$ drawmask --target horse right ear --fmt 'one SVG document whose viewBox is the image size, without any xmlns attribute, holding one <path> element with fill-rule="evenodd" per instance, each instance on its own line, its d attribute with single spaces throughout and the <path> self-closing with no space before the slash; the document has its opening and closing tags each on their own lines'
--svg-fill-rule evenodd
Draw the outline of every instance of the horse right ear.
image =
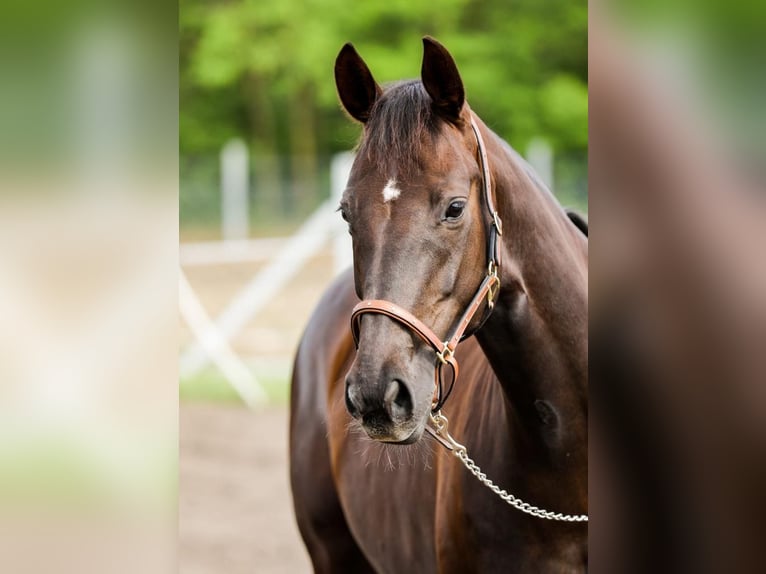
<svg viewBox="0 0 766 574">
<path fill-rule="evenodd" d="M 335 77 L 337 90 L 341 101 L 347 112 L 355 119 L 362 123 L 367 121 L 373 105 L 383 91 L 375 81 L 368 67 L 356 51 L 351 43 L 346 43 L 341 50 L 336 59 L 335 66 Z"/>
</svg>

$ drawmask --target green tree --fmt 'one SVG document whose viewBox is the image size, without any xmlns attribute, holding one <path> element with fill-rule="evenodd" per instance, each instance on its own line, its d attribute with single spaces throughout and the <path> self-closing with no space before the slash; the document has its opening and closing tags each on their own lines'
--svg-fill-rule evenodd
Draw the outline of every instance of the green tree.
<svg viewBox="0 0 766 574">
<path fill-rule="evenodd" d="M 587 147 L 587 3 L 583 0 L 447 0 L 439 3 L 428 0 L 393 0 L 350 3 L 333 0 L 230 1 L 182 0 L 180 7 L 181 50 L 180 59 L 180 144 L 183 170 L 192 168 L 194 154 L 216 154 L 225 141 L 235 135 L 248 141 L 259 162 L 259 177 L 268 182 L 290 181 L 280 192 L 285 207 L 296 207 L 316 197 L 329 154 L 353 147 L 360 130 L 345 118 L 337 102 L 333 76 L 334 59 L 343 43 L 353 41 L 380 83 L 418 75 L 422 53 L 420 38 L 429 33 L 447 46 L 458 61 L 471 105 L 491 127 L 522 152 L 532 137 L 542 136 L 559 152 L 585 151 Z"/>
</svg>

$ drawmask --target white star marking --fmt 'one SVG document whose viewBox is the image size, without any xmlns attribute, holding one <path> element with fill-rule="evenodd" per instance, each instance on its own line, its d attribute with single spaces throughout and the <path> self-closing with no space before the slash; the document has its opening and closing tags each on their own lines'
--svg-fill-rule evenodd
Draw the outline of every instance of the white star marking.
<svg viewBox="0 0 766 574">
<path fill-rule="evenodd" d="M 383 190 L 383 198 L 386 203 L 395 199 L 399 197 L 401 190 L 396 187 L 396 179 L 389 179 L 385 186 Z"/>
</svg>

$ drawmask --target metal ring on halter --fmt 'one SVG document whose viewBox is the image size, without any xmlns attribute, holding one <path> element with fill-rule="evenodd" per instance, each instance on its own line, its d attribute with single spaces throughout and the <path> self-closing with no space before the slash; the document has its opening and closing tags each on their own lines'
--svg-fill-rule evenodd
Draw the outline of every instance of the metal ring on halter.
<svg viewBox="0 0 766 574">
<path fill-rule="evenodd" d="M 449 359 L 451 359 L 454 355 L 454 351 L 449 347 L 448 343 L 445 342 L 441 351 L 436 353 L 437 357 L 442 364 L 447 364 Z"/>
</svg>

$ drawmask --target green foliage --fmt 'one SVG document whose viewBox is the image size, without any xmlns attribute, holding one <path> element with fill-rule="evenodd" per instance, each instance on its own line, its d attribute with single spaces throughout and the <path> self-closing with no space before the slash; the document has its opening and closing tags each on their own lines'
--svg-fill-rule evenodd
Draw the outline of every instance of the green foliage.
<svg viewBox="0 0 766 574">
<path fill-rule="evenodd" d="M 564 74 L 553 77 L 543 85 L 540 94 L 541 117 L 543 124 L 552 132 L 558 134 L 560 144 L 567 148 L 587 148 L 588 120 L 587 116 L 588 96 L 586 88 L 577 78 Z"/>
<path fill-rule="evenodd" d="M 321 151 L 347 146 L 331 134 L 344 119 L 337 106 L 332 69 L 336 54 L 345 41 L 353 41 L 380 82 L 418 76 L 421 54 L 420 36 L 430 33 L 444 43 L 457 59 L 473 108 L 514 144 L 522 147 L 534 135 L 543 135 L 557 147 L 584 147 L 587 129 L 587 6 L 584 1 L 556 0 L 487 1 L 449 0 L 437 3 L 429 0 L 395 0 L 349 3 L 338 0 L 283 0 L 279 2 L 187 0 L 181 3 L 181 151 L 217 151 L 221 142 L 235 133 L 254 141 L 268 136 L 248 121 L 252 86 L 261 91 L 258 104 L 269 108 L 270 113 L 300 93 L 313 95 L 312 100 L 300 102 L 325 118 L 325 132 L 317 134 Z"/>
<path fill-rule="evenodd" d="M 334 59 L 343 44 L 351 40 L 367 62 L 379 83 L 418 76 L 422 55 L 421 37 L 429 33 L 448 47 L 458 63 L 472 108 L 496 131 L 522 152 L 532 137 L 544 137 L 560 152 L 585 151 L 587 147 L 587 4 L 585 0 L 401 0 L 346 2 L 339 0 L 281 0 L 275 3 L 258 0 L 182 0 L 180 7 L 180 146 L 182 155 L 214 155 L 230 137 L 242 137 L 257 154 L 279 157 L 309 156 L 324 158 L 353 146 L 360 130 L 343 114 L 337 101 L 333 72 Z M 294 180 L 298 166 L 281 166 L 280 174 Z M 326 169 L 319 159 L 313 169 Z M 317 172 L 297 174 L 315 178 Z"/>
</svg>

